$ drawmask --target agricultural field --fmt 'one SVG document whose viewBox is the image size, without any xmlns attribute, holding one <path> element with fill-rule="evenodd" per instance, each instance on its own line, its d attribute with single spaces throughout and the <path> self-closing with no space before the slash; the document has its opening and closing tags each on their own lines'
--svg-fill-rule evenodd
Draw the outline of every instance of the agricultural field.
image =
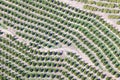
<svg viewBox="0 0 120 80">
<path fill-rule="evenodd" d="M 120 0 L 0 0 L 0 80 L 120 80 Z"/>
</svg>

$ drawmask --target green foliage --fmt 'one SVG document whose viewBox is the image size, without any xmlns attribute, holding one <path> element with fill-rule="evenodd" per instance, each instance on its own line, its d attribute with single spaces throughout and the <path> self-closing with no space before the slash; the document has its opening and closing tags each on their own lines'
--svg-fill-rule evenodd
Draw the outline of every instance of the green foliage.
<svg viewBox="0 0 120 80">
<path fill-rule="evenodd" d="M 93 11 L 97 11 L 105 13 L 111 13 L 118 14 L 120 11 L 120 10 L 117 10 L 113 9 L 115 10 L 111 9 L 101 8 L 99 8 L 89 5 L 84 5 L 84 7 L 82 8 Z"/>
<path fill-rule="evenodd" d="M 7 27 L 2 23 L 0 23 L 0 28 L 7 29 Z"/>
<path fill-rule="evenodd" d="M 117 24 L 120 25 L 120 21 L 117 21 Z"/>
<path fill-rule="evenodd" d="M 111 19 L 120 19 L 120 15 L 109 15 L 108 18 Z"/>
<path fill-rule="evenodd" d="M 64 77 L 70 80 L 77 80 L 74 78 L 78 77 L 82 80 L 88 80 L 88 78 L 92 80 L 107 79 L 108 75 L 105 76 L 103 71 L 100 69 L 99 71 L 99 67 L 105 68 L 107 72 L 108 70 L 114 77 L 119 77 L 119 73 L 117 72 L 117 68 L 119 71 L 119 62 L 116 60 L 120 58 L 116 49 L 120 44 L 119 37 L 115 35 L 116 30 L 110 25 L 105 22 L 101 17 L 91 13 L 86 12 L 62 3 L 62 2 L 57 1 L 53 0 L 37 0 L 33 1 L 23 0 L 24 1 L 22 2 L 27 4 L 17 3 L 13 3 L 19 5 L 17 6 L 26 9 L 24 10 L 16 8 L 14 10 L 19 11 L 19 13 L 13 14 L 14 11 L 7 9 L 1 9 L 8 13 L 8 14 L 4 14 L 3 13 L 3 18 L 7 18 L 5 19 L 10 21 L 8 21 L 3 22 L 6 24 L 10 27 L 14 29 L 16 32 L 17 37 L 21 38 L 24 40 L 15 39 L 14 36 L 8 34 L 3 38 L 0 37 L 0 50 L 2 60 L 1 63 L 8 67 L 12 69 L 10 72 L 7 67 L 6 69 L 2 68 L 2 69 L 6 74 L 11 76 L 17 80 L 20 78 L 25 77 L 30 79 L 33 78 L 37 77 L 44 78 L 49 77 L 56 78 L 60 80 L 65 80 L 61 76 L 65 75 L 64 76 Z M 63 56 L 59 51 L 57 52 L 51 52 L 47 50 L 52 50 L 53 46 L 56 46 L 57 42 L 56 41 L 60 42 L 62 45 L 66 45 L 67 43 L 67 47 L 71 45 L 72 42 L 75 46 L 73 46 L 82 52 L 76 54 L 71 52 L 67 53 L 67 51 L 59 50 L 63 52 Z M 106 9 L 100 9 L 96 7 L 88 5 L 86 5 L 83 7 L 93 11 L 102 11 L 106 13 L 117 13 L 117 11 Z M 83 59 L 82 58 L 83 55 L 88 58 L 93 65 L 91 65 Z M 97 4 L 100 6 L 104 6 L 106 5 L 102 3 L 98 3 L 91 1 L 90 4 Z M 46 49 L 42 51 L 44 49 L 36 49 L 39 45 Z M 79 0 L 85 3 L 89 2 L 87 0 Z M 4 6 L 8 5 L 7 1 L 2 1 L 4 2 Z M 8 6 L 14 9 L 15 6 L 11 4 L 12 5 Z M 16 73 L 22 74 L 22 76 L 18 76 Z M 27 10 L 31 10 L 32 12 L 31 13 L 27 12 Z M 27 16 L 22 17 L 23 15 L 21 14 L 25 14 Z M 12 23 L 18 24 L 17 26 Z M 56 74 L 59 72 L 61 75 Z M 10 0 L 14 2 L 16 0 Z M 31 7 L 27 5 L 35 6 Z M 10 18 L 9 14 L 13 16 L 11 16 Z"/>
</svg>

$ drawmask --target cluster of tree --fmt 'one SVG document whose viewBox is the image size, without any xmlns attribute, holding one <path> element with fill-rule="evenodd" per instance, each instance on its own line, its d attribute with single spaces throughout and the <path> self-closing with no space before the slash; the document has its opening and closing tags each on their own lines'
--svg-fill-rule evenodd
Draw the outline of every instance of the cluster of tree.
<svg viewBox="0 0 120 80">
<path fill-rule="evenodd" d="M 79 2 L 88 3 L 89 0 L 76 0 Z"/>
<path fill-rule="evenodd" d="M 2 30 L 1 32 L 0 30 L 0 35 L 3 34 Z"/>
<path fill-rule="evenodd" d="M 120 13 L 120 10 L 110 9 L 103 8 L 99 8 L 92 6 L 88 5 L 84 5 L 84 9 L 87 9 L 93 11 L 98 11 L 106 13 L 116 13 L 114 14 Z"/>
<path fill-rule="evenodd" d="M 105 1 L 111 2 L 120 3 L 120 0 L 107 0 Z"/>
<path fill-rule="evenodd" d="M 108 18 L 111 19 L 120 19 L 120 15 L 109 15 Z M 116 24 L 120 25 L 120 21 L 117 21 Z"/>
<path fill-rule="evenodd" d="M 96 1 L 98 2 L 94 1 L 88 1 L 88 4 L 92 4 L 103 7 L 113 8 L 117 7 L 117 4 L 111 3 L 106 3 L 99 1 L 100 2 Z"/>
<path fill-rule="evenodd" d="M 90 4 L 102 7 L 111 8 L 116 8 L 114 7 L 120 8 L 120 4 L 110 3 L 99 1 L 87 0 L 77 0 L 75 1 L 81 2 L 86 4 Z M 115 1 L 118 2 L 120 1 Z M 114 1 L 115 0 L 113 0 L 113 1 Z M 109 2 L 110 2 L 110 1 L 109 0 Z"/>
<path fill-rule="evenodd" d="M 117 7 L 120 9 L 120 3 L 116 5 L 118 6 Z"/>
<path fill-rule="evenodd" d="M 117 24 L 120 25 L 120 21 L 117 21 Z"/>
<path fill-rule="evenodd" d="M 113 19 L 120 19 L 120 15 L 109 15 L 108 18 Z"/>
</svg>

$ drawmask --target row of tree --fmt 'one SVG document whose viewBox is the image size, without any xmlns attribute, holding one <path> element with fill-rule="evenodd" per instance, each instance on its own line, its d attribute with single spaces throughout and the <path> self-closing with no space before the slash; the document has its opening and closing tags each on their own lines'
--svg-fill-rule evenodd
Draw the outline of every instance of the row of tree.
<svg viewBox="0 0 120 80">
<path fill-rule="evenodd" d="M 98 11 L 106 13 L 112 13 L 116 14 L 120 13 L 120 10 L 114 9 L 112 9 L 100 8 L 89 5 L 84 5 L 84 9 L 87 9 L 93 11 Z"/>
</svg>

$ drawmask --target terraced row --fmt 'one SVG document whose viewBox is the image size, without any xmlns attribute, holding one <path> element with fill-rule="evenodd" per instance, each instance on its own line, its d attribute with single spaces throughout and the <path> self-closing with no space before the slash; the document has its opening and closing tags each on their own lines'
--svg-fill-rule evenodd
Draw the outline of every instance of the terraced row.
<svg viewBox="0 0 120 80">
<path fill-rule="evenodd" d="M 120 15 L 119 17 L 120 9 L 120 5 L 119 0 L 113 0 L 111 1 L 114 3 L 109 2 L 109 0 L 106 1 L 102 0 L 95 1 L 87 0 L 74 0 L 76 1 L 84 3 L 84 9 L 93 11 L 98 12 L 100 12 L 108 14 L 108 18 L 111 19 L 116 19 L 117 21 L 118 26 L 120 21 L 119 22 L 120 17 L 119 19 Z M 115 2 L 112 1 L 117 1 Z M 111 17 L 112 16 L 114 17 Z"/>
<path fill-rule="evenodd" d="M 3 24 L 10 28 L 11 29 L 13 29 L 15 33 L 15 38 L 11 35 L 6 35 L 6 37 L 1 37 L 0 40 L 0 52 L 2 55 L 0 56 L 2 60 L 0 61 L 2 65 L 2 76 L 8 76 L 7 79 L 11 79 L 15 78 L 21 80 L 30 78 L 31 79 L 41 78 L 41 79 L 45 78 L 46 79 L 55 79 L 64 80 L 68 79 L 79 80 L 79 79 L 86 80 L 91 80 L 95 79 L 96 80 L 107 79 L 109 80 L 120 77 L 120 33 L 113 28 L 101 18 L 99 16 L 89 13 L 83 11 L 58 1 L 51 0 L 45 1 L 47 0 L 37 0 L 33 1 L 29 0 L 22 0 L 18 2 L 14 0 L 5 0 L 7 1 L 2 0 L 0 4 L 1 16 L 2 16 Z M 79 53 L 67 52 L 54 52 L 47 51 L 47 49 L 61 48 L 65 45 L 71 47 L 73 46 L 79 50 L 82 51 L 82 54 L 87 56 L 89 60 L 94 64 L 90 66 L 90 64 L 83 61 L 82 58 L 77 58 L 80 57 Z M 18 42 L 19 38 L 25 39 L 23 40 L 27 42 Z M 41 52 L 40 50 L 45 48 L 47 52 Z M 109 75 L 103 72 L 111 73 L 109 74 L 112 76 L 107 76 Z M 46 68 L 41 68 L 44 67 Z"/>
<path fill-rule="evenodd" d="M 97 79 L 97 80 L 100 78 L 112 78 L 97 69 L 96 68 L 91 66 L 84 62 L 80 56 L 75 54 L 76 53 L 67 52 L 67 55 L 66 53 L 58 52 L 42 52 L 35 50 L 32 49 L 27 46 L 24 48 L 25 46 L 20 42 L 15 40 L 12 42 L 11 43 L 10 38 L 0 38 L 0 44 L 1 50 L 0 48 L 1 58 L 2 69 L 1 67 L 2 72 L 8 73 L 6 74 L 9 76 L 5 78 L 7 78 L 11 77 L 17 79 L 23 80 L 24 79 L 31 78 L 29 79 L 35 78 L 39 78 L 37 77 L 43 78 L 50 77 L 54 79 L 55 78 L 62 80 L 66 78 L 67 78 L 75 80 L 74 78 L 75 77 L 80 78 L 83 80 L 88 79 L 86 78 Z M 67 56 L 62 57 L 63 54 Z M 61 75 L 57 75 L 58 72 Z M 5 67 L 3 66 L 4 64 L 5 66 Z M 5 75 L 3 74 L 2 74 L 3 76 Z M 30 50 L 31 52 L 28 51 Z M 7 45 L 9 46 L 6 46 Z M 25 49 L 22 49 L 23 48 Z M 74 77 L 73 76 L 74 74 Z"/>
</svg>

